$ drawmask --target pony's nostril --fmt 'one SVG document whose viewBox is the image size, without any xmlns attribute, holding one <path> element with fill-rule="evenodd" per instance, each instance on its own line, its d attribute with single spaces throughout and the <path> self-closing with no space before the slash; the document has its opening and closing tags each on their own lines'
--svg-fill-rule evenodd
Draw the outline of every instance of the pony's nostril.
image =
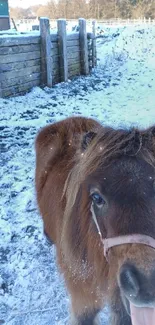
<svg viewBox="0 0 155 325">
<path fill-rule="evenodd" d="M 140 288 L 138 278 L 138 272 L 134 266 L 127 265 L 123 265 L 120 272 L 120 284 L 121 288 L 128 297 L 136 297 L 138 294 Z"/>
</svg>

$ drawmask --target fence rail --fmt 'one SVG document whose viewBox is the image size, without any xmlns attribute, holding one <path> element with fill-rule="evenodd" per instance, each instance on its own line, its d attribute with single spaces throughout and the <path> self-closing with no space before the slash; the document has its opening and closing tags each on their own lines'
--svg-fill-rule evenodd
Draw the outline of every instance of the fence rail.
<svg viewBox="0 0 155 325">
<path fill-rule="evenodd" d="M 110 25 L 125 25 L 146 24 L 155 24 L 155 19 L 148 18 L 147 20 L 144 16 L 144 18 L 134 19 L 125 19 L 117 18 L 111 19 L 105 20 L 107 19 L 97 20 L 98 25 L 99 24 Z"/>
<path fill-rule="evenodd" d="M 63 81 L 66 81 L 74 76 L 82 74 L 85 75 L 89 74 L 96 60 L 93 56 L 96 56 L 95 41 L 94 43 L 95 34 L 86 32 L 86 19 L 79 19 L 79 32 L 67 33 L 66 28 L 66 21 L 61 19 L 57 21 L 57 33 L 50 33 L 50 26 L 48 18 L 40 18 L 40 32 L 36 32 L 31 35 L 27 33 L 23 35 L 0 35 L 0 97 L 4 97 L 21 94 L 29 90 L 33 87 L 39 85 L 52 87 L 53 84 Z"/>
</svg>

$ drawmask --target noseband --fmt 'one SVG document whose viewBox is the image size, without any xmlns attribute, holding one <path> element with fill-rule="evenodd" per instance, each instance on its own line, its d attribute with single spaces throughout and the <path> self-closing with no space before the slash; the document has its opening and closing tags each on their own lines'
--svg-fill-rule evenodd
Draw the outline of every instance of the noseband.
<svg viewBox="0 0 155 325">
<path fill-rule="evenodd" d="M 110 248 L 121 245 L 128 244 L 142 244 L 151 247 L 155 249 L 155 239 L 149 236 L 141 234 L 138 234 L 124 235 L 111 238 L 105 238 L 105 240 L 102 236 L 100 228 L 95 214 L 93 206 L 93 204 L 92 202 L 90 210 L 92 214 L 93 219 L 96 226 L 102 243 L 103 243 L 104 247 L 104 255 L 107 261 L 108 261 L 108 252 Z"/>
</svg>

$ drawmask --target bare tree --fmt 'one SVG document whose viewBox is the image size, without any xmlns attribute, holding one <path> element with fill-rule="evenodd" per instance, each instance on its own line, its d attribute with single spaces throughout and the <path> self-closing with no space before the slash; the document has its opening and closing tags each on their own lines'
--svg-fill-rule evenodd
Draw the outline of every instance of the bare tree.
<svg viewBox="0 0 155 325">
<path fill-rule="evenodd" d="M 129 18 L 137 18 L 142 17 L 151 18 L 155 18 L 155 0 L 49 0 L 47 5 L 32 6 L 27 10 L 20 8 L 10 8 L 11 15 L 14 19 L 18 19 L 34 15 L 41 16 L 47 16 L 52 19 L 63 18 L 69 19 L 82 17 L 87 18 L 92 18 L 99 19 L 103 18 L 107 19 L 112 18 L 117 18 L 117 17 L 126 19 Z"/>
</svg>

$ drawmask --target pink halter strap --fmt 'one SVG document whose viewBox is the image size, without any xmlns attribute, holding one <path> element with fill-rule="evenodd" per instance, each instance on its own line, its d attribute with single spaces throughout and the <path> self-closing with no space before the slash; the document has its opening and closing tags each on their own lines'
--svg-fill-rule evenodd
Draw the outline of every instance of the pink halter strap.
<svg viewBox="0 0 155 325">
<path fill-rule="evenodd" d="M 102 236 L 100 228 L 93 208 L 93 204 L 92 204 L 90 209 L 92 214 L 93 219 L 98 231 L 98 233 L 104 246 L 104 255 L 107 260 L 108 260 L 108 252 L 110 248 L 121 245 L 128 244 L 142 244 L 151 247 L 155 249 L 155 239 L 149 236 L 141 234 L 138 234 L 124 235 L 111 238 L 107 238 L 103 239 Z"/>
<path fill-rule="evenodd" d="M 104 245 L 104 255 L 106 258 L 107 260 L 107 257 L 109 249 L 115 246 L 117 246 L 127 244 L 141 244 L 146 245 L 155 249 L 155 239 L 149 236 L 141 234 L 134 234 L 130 235 L 127 235 L 110 238 L 103 239 L 102 241 Z"/>
</svg>

